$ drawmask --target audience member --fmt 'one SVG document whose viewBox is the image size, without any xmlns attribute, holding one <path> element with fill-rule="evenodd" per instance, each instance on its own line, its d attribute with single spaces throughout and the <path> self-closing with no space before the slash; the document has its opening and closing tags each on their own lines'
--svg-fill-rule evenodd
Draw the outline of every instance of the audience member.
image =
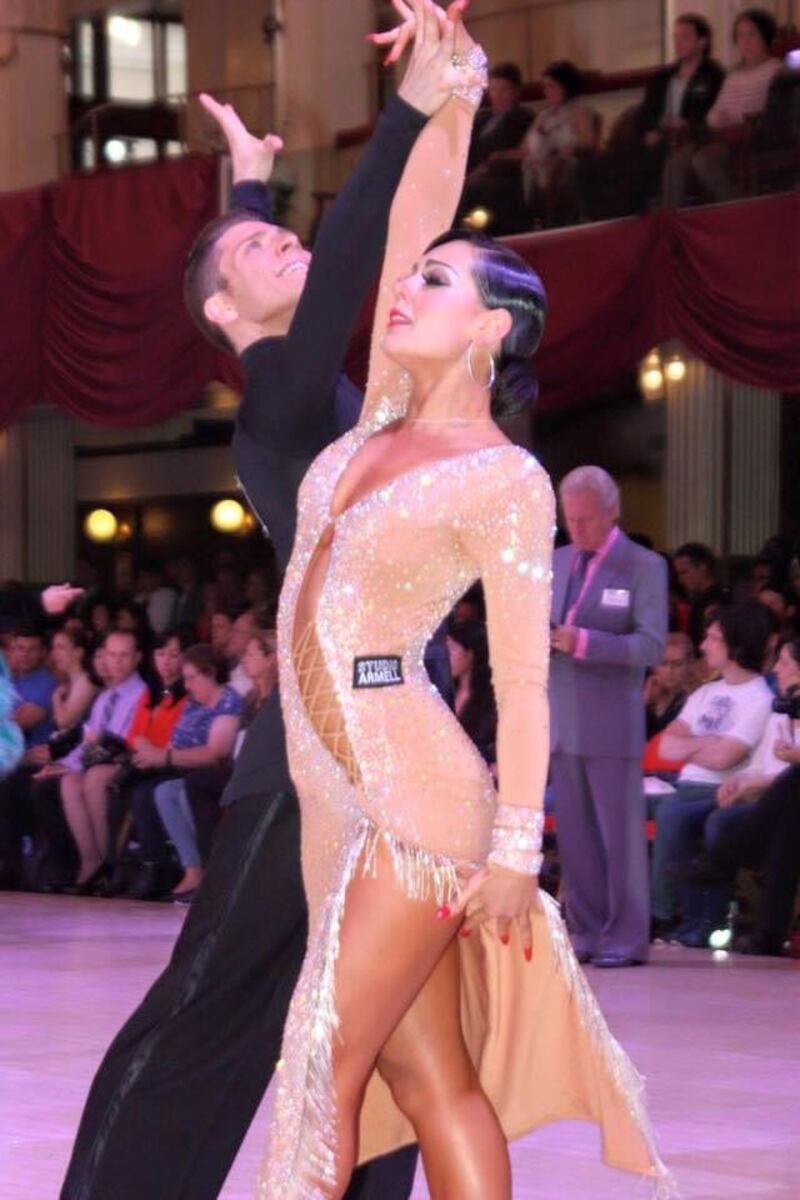
<svg viewBox="0 0 800 1200">
<path fill-rule="evenodd" d="M 107 805 L 109 785 L 117 772 L 123 745 L 146 685 L 138 669 L 141 659 L 139 645 L 133 631 L 119 629 L 108 634 L 104 642 L 103 667 L 108 685 L 94 701 L 81 744 L 59 764 L 44 768 L 44 772 L 61 771 L 61 794 L 65 815 L 79 854 L 80 864 L 75 886 L 79 894 L 88 894 L 97 883 L 107 875 L 108 833 Z"/>
<path fill-rule="evenodd" d="M 649 941 L 648 885 L 641 760 L 645 742 L 643 691 L 645 669 L 659 663 L 667 635 L 667 577 L 662 557 L 631 542 L 619 528 L 620 492 L 614 480 L 600 467 L 586 466 L 569 473 L 560 484 L 561 507 L 572 544 L 555 551 L 552 613 L 550 695 L 551 719 L 551 775 L 558 825 L 558 843 L 565 884 L 568 919 L 578 956 L 602 967 L 628 966 L 647 960 Z"/>
<path fill-rule="evenodd" d="M 451 672 L 455 687 L 455 712 L 462 726 L 486 762 L 492 767 L 496 762 L 497 712 L 491 677 L 486 629 L 483 623 L 475 621 L 448 624 L 447 643 Z"/>
<path fill-rule="evenodd" d="M 574 173 L 579 154 L 597 149 L 597 123 L 595 114 L 582 98 L 583 78 L 576 65 L 566 60 L 552 63 L 542 72 L 542 86 L 545 103 L 526 134 L 519 153 L 521 157 L 523 195 L 529 227 L 543 220 L 547 225 L 577 219 Z"/>
<path fill-rule="evenodd" d="M 162 824 L 175 848 L 184 871 L 183 877 L 171 893 L 172 898 L 184 902 L 190 901 L 202 879 L 204 862 L 210 848 L 211 836 L 219 811 L 218 803 L 226 781 L 243 705 L 242 697 L 228 684 L 228 666 L 210 646 L 198 645 L 188 648 L 183 657 L 183 680 L 189 699 L 166 749 L 139 742 L 132 761 L 138 769 L 159 769 L 180 772 L 179 776 L 156 783 L 152 797 Z M 212 772 L 214 787 L 204 787 L 202 811 L 198 805 L 191 806 L 183 778 L 202 769 Z M 141 796 L 137 796 L 135 815 L 138 832 L 152 825 L 151 815 L 142 813 Z M 205 854 L 199 846 L 200 836 L 205 842 Z"/>
<path fill-rule="evenodd" d="M 764 112 L 770 86 L 783 65 L 772 54 L 772 48 L 777 36 L 777 24 L 774 17 L 763 9 L 751 8 L 739 13 L 734 23 L 734 41 L 740 57 L 738 63 L 728 74 L 706 120 L 713 137 L 691 157 L 691 168 L 710 198 L 716 201 L 731 199 L 737 191 L 732 174 L 732 150 L 747 136 L 747 120 Z"/>
<path fill-rule="evenodd" d="M 688 699 L 679 716 L 662 735 L 661 750 L 667 758 L 684 760 L 674 796 L 662 798 L 657 814 L 657 828 L 652 865 L 652 914 L 659 934 L 673 926 L 677 908 L 676 888 L 667 868 L 692 858 L 703 835 L 713 842 L 726 822 L 726 808 L 717 809 L 717 791 L 734 773 L 747 767 L 764 731 L 772 707 L 772 694 L 763 676 L 764 661 L 771 629 L 769 616 L 763 605 L 752 602 L 723 606 L 710 618 L 701 648 L 709 669 L 720 677 L 698 688 Z M 701 921 L 691 916 L 671 935 L 687 946 L 705 946 L 716 914 L 705 914 Z"/>
<path fill-rule="evenodd" d="M 257 622 L 256 611 L 252 608 L 246 608 L 234 617 L 224 654 L 230 671 L 229 684 L 243 697 L 247 696 L 252 687 L 252 682 L 242 662 L 242 658 L 246 649 L 248 641 L 253 635 L 256 629 Z"/>
<path fill-rule="evenodd" d="M 194 561 L 185 555 L 169 564 L 169 574 L 175 584 L 177 591 L 174 618 L 174 627 L 193 641 L 198 635 L 197 625 L 203 609 L 203 595 L 198 568 Z"/>
<path fill-rule="evenodd" d="M 176 726 L 187 704 L 182 668 L 185 640 L 180 632 L 171 631 L 154 637 L 150 677 L 154 682 L 142 693 L 127 735 L 127 742 L 133 755 L 146 746 L 164 749 L 169 745 Z M 127 881 L 121 859 L 128 837 L 134 791 L 141 787 L 151 795 L 156 783 L 164 779 L 164 772 L 137 770 L 132 764 L 109 788 L 108 818 L 109 832 L 107 861 L 110 871 L 110 879 L 105 894 L 118 894 L 126 889 Z"/>
<path fill-rule="evenodd" d="M 493 67 L 489 73 L 488 88 L 489 107 L 481 109 L 476 116 L 468 159 L 465 186 L 456 219 L 456 225 L 475 208 L 485 208 L 490 214 L 489 230 L 497 236 L 518 231 L 521 227 L 520 161 L 507 158 L 506 152 L 518 148 L 533 119 L 533 112 L 521 104 L 522 80 L 519 69 L 514 63 L 502 63 Z"/>
<path fill-rule="evenodd" d="M 686 634 L 674 632 L 668 635 L 661 663 L 653 670 L 645 685 L 646 736 L 648 741 L 660 733 L 677 718 L 692 687 L 692 669 L 694 658 L 694 651 L 690 638 Z"/>
<path fill-rule="evenodd" d="M 260 627 L 255 629 L 248 639 L 241 663 L 251 683 L 251 687 L 245 698 L 240 727 L 235 746 L 234 758 L 238 753 L 245 735 L 260 708 L 272 693 L 278 682 L 277 637 L 273 627 Z"/>
<path fill-rule="evenodd" d="M 676 574 L 690 605 L 688 633 L 697 650 L 704 639 L 708 613 L 719 606 L 725 599 L 725 594 L 718 581 L 716 559 L 711 549 L 702 543 L 684 543 L 675 552 L 673 558 Z"/>
<path fill-rule="evenodd" d="M 707 135 L 706 119 L 718 95 L 725 76 L 723 68 L 712 57 L 712 30 L 707 20 L 699 15 L 686 13 L 678 17 L 673 27 L 674 63 L 657 72 L 648 83 L 638 119 L 638 132 L 641 150 L 632 168 L 640 193 L 633 202 L 637 209 L 654 192 L 663 173 L 663 200 L 668 206 L 678 206 L 685 200 L 683 189 L 687 168 L 700 138 Z"/>
<path fill-rule="evenodd" d="M 796 640 L 783 644 L 775 669 L 781 699 L 775 702 L 759 744 L 747 769 L 736 774 L 717 789 L 717 807 L 730 810 L 732 817 L 716 838 L 710 840 L 703 853 L 687 863 L 678 865 L 674 875 L 681 881 L 681 898 L 684 914 L 695 914 L 698 921 L 713 903 L 716 915 L 731 895 L 737 870 L 745 865 L 763 872 L 763 904 L 757 928 L 735 940 L 733 948 L 738 953 L 780 955 L 791 924 L 800 873 L 800 746 L 796 737 L 800 731 L 800 641 Z"/>
<path fill-rule="evenodd" d="M 175 627 L 177 592 L 165 583 L 163 565 L 153 561 L 143 565 L 138 574 L 136 600 L 145 609 L 150 630 L 157 635 Z"/>
</svg>

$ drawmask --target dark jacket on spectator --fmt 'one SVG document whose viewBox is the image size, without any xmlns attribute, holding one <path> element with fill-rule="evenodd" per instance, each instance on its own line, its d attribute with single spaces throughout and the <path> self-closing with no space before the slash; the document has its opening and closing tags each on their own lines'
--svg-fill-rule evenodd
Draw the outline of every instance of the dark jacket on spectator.
<svg viewBox="0 0 800 1200">
<path fill-rule="evenodd" d="M 519 146 L 533 119 L 534 113 L 520 104 L 507 112 L 499 115 L 494 113 L 489 108 L 480 110 L 476 116 L 470 145 L 467 170 L 471 170 L 485 162 L 493 152 L 514 149 Z"/>
<path fill-rule="evenodd" d="M 687 83 L 682 102 L 680 116 L 692 126 L 702 125 L 719 92 L 725 77 L 725 71 L 719 63 L 711 58 L 703 62 Z M 659 70 L 648 82 L 640 112 L 638 126 L 640 136 L 660 127 L 666 111 L 667 95 L 670 82 L 679 69 L 677 63 Z"/>
</svg>

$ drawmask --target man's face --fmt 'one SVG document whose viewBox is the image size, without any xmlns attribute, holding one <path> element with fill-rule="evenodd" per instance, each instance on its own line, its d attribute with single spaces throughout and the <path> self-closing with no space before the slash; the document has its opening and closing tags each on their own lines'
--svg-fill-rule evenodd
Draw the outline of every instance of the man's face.
<svg viewBox="0 0 800 1200">
<path fill-rule="evenodd" d="M 686 687 L 688 680 L 689 659 L 685 651 L 679 646 L 667 644 L 661 663 L 657 669 L 658 678 L 664 687 L 670 692 L 678 692 Z"/>
<path fill-rule="evenodd" d="M 720 626 L 717 622 L 712 622 L 707 629 L 700 649 L 706 661 L 709 670 L 713 672 L 719 672 L 729 665 L 730 661 L 727 645 Z"/>
<path fill-rule="evenodd" d="M 104 646 L 104 670 L 110 687 L 117 686 L 130 676 L 137 668 L 140 658 L 134 638 L 124 633 L 112 633 L 106 640 Z"/>
<path fill-rule="evenodd" d="M 596 492 L 588 490 L 578 490 L 567 494 L 562 499 L 562 509 L 570 539 L 579 551 L 597 551 L 610 533 L 616 521 L 617 513 L 606 508 Z"/>
<path fill-rule="evenodd" d="M 234 621 L 227 644 L 227 653 L 232 658 L 241 659 L 245 651 L 248 641 L 255 628 L 255 618 L 251 612 L 244 612 Z"/>
<path fill-rule="evenodd" d="M 679 21 L 675 24 L 673 34 L 673 41 L 675 57 L 678 62 L 690 60 L 701 53 L 704 42 L 698 35 L 693 25 L 688 23 Z"/>
<path fill-rule="evenodd" d="M 295 234 L 278 226 L 255 220 L 237 223 L 224 232 L 218 242 L 220 276 L 226 284 L 219 294 L 228 306 L 225 312 L 234 319 L 258 325 L 288 327 L 305 284 L 310 254 L 301 245 Z"/>
<path fill-rule="evenodd" d="M 518 102 L 519 91 L 515 84 L 509 80 L 502 78 L 489 78 L 488 85 L 488 94 L 491 108 L 494 113 L 499 114 L 506 113 L 515 107 Z"/>
<path fill-rule="evenodd" d="M 228 647 L 232 632 L 233 624 L 230 618 L 225 613 L 217 612 L 212 615 L 211 622 L 210 641 L 215 650 L 221 653 L 227 653 Z"/>
<path fill-rule="evenodd" d="M 41 639 L 37 637 L 17 636 L 14 640 L 14 652 L 12 658 L 16 672 L 22 675 L 32 672 L 42 665 L 44 654 L 44 647 Z"/>
</svg>

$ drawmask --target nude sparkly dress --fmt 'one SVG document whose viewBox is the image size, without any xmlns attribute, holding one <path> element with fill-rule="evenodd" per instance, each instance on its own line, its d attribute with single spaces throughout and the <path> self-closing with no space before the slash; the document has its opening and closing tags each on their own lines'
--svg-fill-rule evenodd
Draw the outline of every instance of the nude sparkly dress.
<svg viewBox="0 0 800 1200">
<path fill-rule="evenodd" d="M 410 470 L 338 512 L 336 487 L 365 440 L 405 412 L 409 381 L 381 354 L 380 338 L 392 300 L 391 285 L 452 220 L 461 186 L 474 108 L 456 96 L 431 120 L 418 139 L 394 202 L 377 310 L 366 400 L 360 424 L 318 456 L 301 486 L 296 540 L 281 598 L 278 625 L 281 683 L 290 765 L 302 812 L 302 868 L 309 909 L 308 952 L 287 1019 L 267 1155 L 258 1184 L 259 1200 L 327 1200 L 335 1173 L 335 1099 L 332 1077 L 332 1043 L 337 1030 L 335 972 L 348 884 L 356 871 L 374 869 L 377 846 L 389 848 L 398 885 L 412 898 L 448 902 L 457 892 L 459 875 L 486 861 L 498 795 L 483 760 L 429 680 L 422 663 L 425 644 L 462 594 L 480 577 L 486 594 L 491 660 L 499 713 L 498 764 L 503 803 L 541 806 L 548 764 L 547 682 L 554 499 L 547 475 L 530 454 L 510 444 L 479 449 Z M 549 1120 L 583 1118 L 600 1123 L 606 1162 L 653 1178 L 659 1195 L 668 1195 L 672 1186 L 651 1139 L 639 1076 L 607 1027 L 573 954 L 555 902 L 544 896 L 545 913 L 534 917 L 534 962 L 526 963 L 514 933 L 509 948 L 487 931 L 460 941 L 463 1030 L 481 1080 L 510 1140 Z M 362 1162 L 414 1141 L 414 1133 L 376 1072 L 368 1088 L 361 1121 L 360 1153 Z"/>
</svg>

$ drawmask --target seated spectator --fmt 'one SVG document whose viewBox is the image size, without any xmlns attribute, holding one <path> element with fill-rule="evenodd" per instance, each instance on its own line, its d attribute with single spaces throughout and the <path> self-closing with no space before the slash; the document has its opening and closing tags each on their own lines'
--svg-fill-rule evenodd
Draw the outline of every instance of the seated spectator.
<svg viewBox="0 0 800 1200">
<path fill-rule="evenodd" d="M 451 671 L 455 687 L 455 712 L 462 726 L 486 762 L 492 767 L 496 761 L 497 710 L 491 679 L 486 631 L 484 625 L 476 620 L 449 624 L 447 642 Z"/>
<path fill-rule="evenodd" d="M 777 630 L 777 637 L 780 644 L 791 635 L 796 615 L 796 609 L 789 601 L 786 593 L 776 584 L 769 582 L 758 590 L 755 599 L 766 606 L 774 616 Z"/>
<path fill-rule="evenodd" d="M 666 758 L 683 761 L 674 796 L 663 797 L 656 814 L 657 826 L 652 865 L 652 913 L 661 930 L 673 924 L 676 911 L 676 890 L 667 868 L 693 857 L 703 836 L 713 841 L 725 822 L 725 810 L 717 810 L 717 789 L 737 771 L 747 767 L 764 731 L 772 706 L 772 694 L 762 674 L 772 624 L 763 605 L 752 603 L 724 606 L 710 619 L 701 649 L 710 670 L 719 676 L 690 695 L 677 719 L 662 733 L 661 752 Z M 705 946 L 717 915 L 709 912 L 702 921 L 688 920 L 672 935 L 686 946 Z"/>
<path fill-rule="evenodd" d="M 709 612 L 724 602 L 725 594 L 718 581 L 716 559 L 711 549 L 700 543 L 686 543 L 675 551 L 673 558 L 676 574 L 688 600 L 690 608 L 687 631 L 697 651 L 704 637 Z"/>
<path fill-rule="evenodd" d="M 136 602 L 145 609 L 149 626 L 154 633 L 161 634 L 174 627 L 177 601 L 177 592 L 165 583 L 163 565 L 154 561 L 142 566 L 138 576 Z"/>
<path fill-rule="evenodd" d="M 779 955 L 790 928 L 800 874 L 800 662 L 800 640 L 784 643 L 775 668 L 781 699 L 775 702 L 762 738 L 749 766 L 721 785 L 717 793 L 717 806 L 731 811 L 734 818 L 700 855 L 674 871 L 681 884 L 681 896 L 685 912 L 702 912 L 710 895 L 724 903 L 731 894 L 736 874 L 743 865 L 763 872 L 763 905 L 758 926 L 750 933 L 736 939 L 733 948 L 737 953 Z"/>
<path fill-rule="evenodd" d="M 142 693 L 127 736 L 129 746 L 133 754 L 146 747 L 165 749 L 170 743 L 176 726 L 187 704 L 182 672 L 183 653 L 185 646 L 180 633 L 168 632 L 155 637 L 152 652 L 152 668 L 149 673 L 154 682 Z M 127 883 L 120 859 L 124 846 L 126 826 L 132 810 L 136 789 L 143 789 L 151 798 L 154 787 L 164 778 L 164 773 L 156 770 L 142 771 L 132 768 L 123 773 L 125 778 L 116 780 L 110 789 L 108 811 L 109 832 L 107 861 L 111 877 L 105 891 L 109 896 L 124 892 Z"/>
<path fill-rule="evenodd" d="M 579 153 L 597 149 L 597 123 L 595 114 L 582 98 L 583 76 L 574 64 L 566 60 L 552 63 L 544 70 L 541 80 L 545 103 L 526 134 L 520 150 L 523 193 L 529 228 L 538 222 L 549 224 L 578 218 L 574 173 Z"/>
<path fill-rule="evenodd" d="M 242 662 L 248 642 L 256 630 L 257 622 L 255 608 L 244 608 L 234 617 L 224 654 L 229 668 L 229 683 L 243 698 L 252 690 L 252 681 Z"/>
<path fill-rule="evenodd" d="M 130 630 L 114 630 L 105 638 L 102 663 L 108 686 L 95 699 L 80 745 L 59 763 L 44 768 L 40 778 L 56 773 L 61 774 L 60 787 L 64 812 L 81 860 L 74 888 L 78 894 L 88 894 L 107 876 L 108 832 L 107 806 L 109 785 L 117 773 L 126 737 L 146 684 L 138 671 L 141 655 L 137 639 Z"/>
<path fill-rule="evenodd" d="M 149 654 L 152 641 L 153 631 L 150 625 L 146 607 L 134 600 L 124 600 L 117 606 L 114 622 L 114 629 L 132 633 L 136 639 L 142 653 Z"/>
<path fill-rule="evenodd" d="M 485 208 L 490 214 L 489 229 L 494 236 L 520 231 L 525 226 L 521 208 L 520 165 L 518 160 L 506 157 L 506 152 L 518 148 L 533 119 L 533 113 L 521 104 L 522 80 L 519 69 L 513 62 L 495 65 L 489 72 L 488 89 L 489 108 L 481 108 L 476 116 L 468 158 L 465 186 L 455 223 L 459 224 L 476 208 Z"/>
<path fill-rule="evenodd" d="M 226 782 L 243 706 L 242 698 L 228 683 L 227 663 L 209 646 L 197 645 L 188 649 L 183 656 L 183 678 L 189 700 L 166 749 L 141 741 L 132 758 L 137 769 L 171 770 L 181 775 L 157 783 L 152 796 L 160 821 L 179 857 L 185 874 L 170 895 L 181 902 L 190 902 L 203 877 L 203 863 L 210 847 L 211 836 L 219 811 L 218 802 Z M 136 795 L 134 815 L 144 854 L 155 854 L 145 865 L 164 861 L 164 850 L 157 845 L 151 810 L 145 811 L 141 795 Z M 183 778 L 202 769 L 210 774 L 215 786 L 204 790 L 202 810 L 191 807 Z M 206 845 L 205 855 L 199 844 L 204 832 Z"/>
<path fill-rule="evenodd" d="M 656 189 L 663 172 L 663 198 L 666 205 L 677 206 L 684 202 L 683 188 L 689 163 L 701 137 L 707 136 L 706 118 L 718 95 L 725 76 L 724 68 L 712 58 L 712 30 L 706 18 L 693 14 L 683 14 L 677 18 L 673 28 L 674 63 L 657 72 L 649 81 L 638 117 L 638 131 L 642 152 L 634 168 L 638 194 L 634 198 L 634 206 L 637 210 Z"/>
<path fill-rule="evenodd" d="M 245 697 L 241 720 L 241 726 L 237 738 L 234 755 L 238 754 L 242 742 L 258 711 L 272 693 L 278 681 L 277 642 L 276 632 L 272 627 L 256 629 L 248 639 L 241 663 L 251 683 L 250 689 Z"/>
<path fill-rule="evenodd" d="M 4 655 L 0 649 L 0 781 L 10 774 L 20 761 L 24 752 L 24 739 L 18 723 L 14 720 L 13 713 L 19 701 L 13 686 Z M 0 872 L 3 867 L 0 862 Z"/>
<path fill-rule="evenodd" d="M 176 586 L 177 593 L 174 620 L 174 627 L 187 637 L 193 643 L 198 637 L 197 625 L 203 611 L 203 596 L 197 565 L 189 558 L 184 556 L 169 564 L 170 575 Z"/>
<path fill-rule="evenodd" d="M 84 616 L 84 620 L 90 638 L 93 644 L 101 644 L 106 636 L 114 626 L 116 611 L 115 607 L 110 597 L 98 592 L 87 601 Z"/>
<path fill-rule="evenodd" d="M 721 201 L 733 198 L 737 191 L 732 174 L 732 152 L 748 135 L 747 121 L 765 111 L 770 86 L 782 66 L 780 60 L 772 56 L 772 48 L 777 36 L 777 24 L 774 17 L 763 9 L 751 8 L 739 13 L 734 23 L 734 41 L 741 60 L 728 74 L 707 119 L 712 136 L 710 141 L 695 152 L 691 159 L 691 168 L 712 201 Z"/>
<path fill-rule="evenodd" d="M 648 742 L 665 729 L 679 716 L 692 686 L 692 671 L 694 651 L 690 638 L 684 633 L 669 633 L 660 665 L 651 674 L 645 684 L 646 734 Z"/>
<path fill-rule="evenodd" d="M 41 632 L 34 625 L 22 624 L 17 626 L 11 638 L 8 655 L 14 702 L 12 718 L 23 735 L 25 752 L 21 762 L 0 781 L 0 887 L 15 888 L 21 883 L 23 838 L 34 833 L 34 821 L 30 785 L 32 777 L 39 768 L 36 759 L 39 747 L 45 746 L 54 729 L 52 714 L 52 699 L 56 686 L 56 678 L 45 664 L 45 644 Z"/>
</svg>

